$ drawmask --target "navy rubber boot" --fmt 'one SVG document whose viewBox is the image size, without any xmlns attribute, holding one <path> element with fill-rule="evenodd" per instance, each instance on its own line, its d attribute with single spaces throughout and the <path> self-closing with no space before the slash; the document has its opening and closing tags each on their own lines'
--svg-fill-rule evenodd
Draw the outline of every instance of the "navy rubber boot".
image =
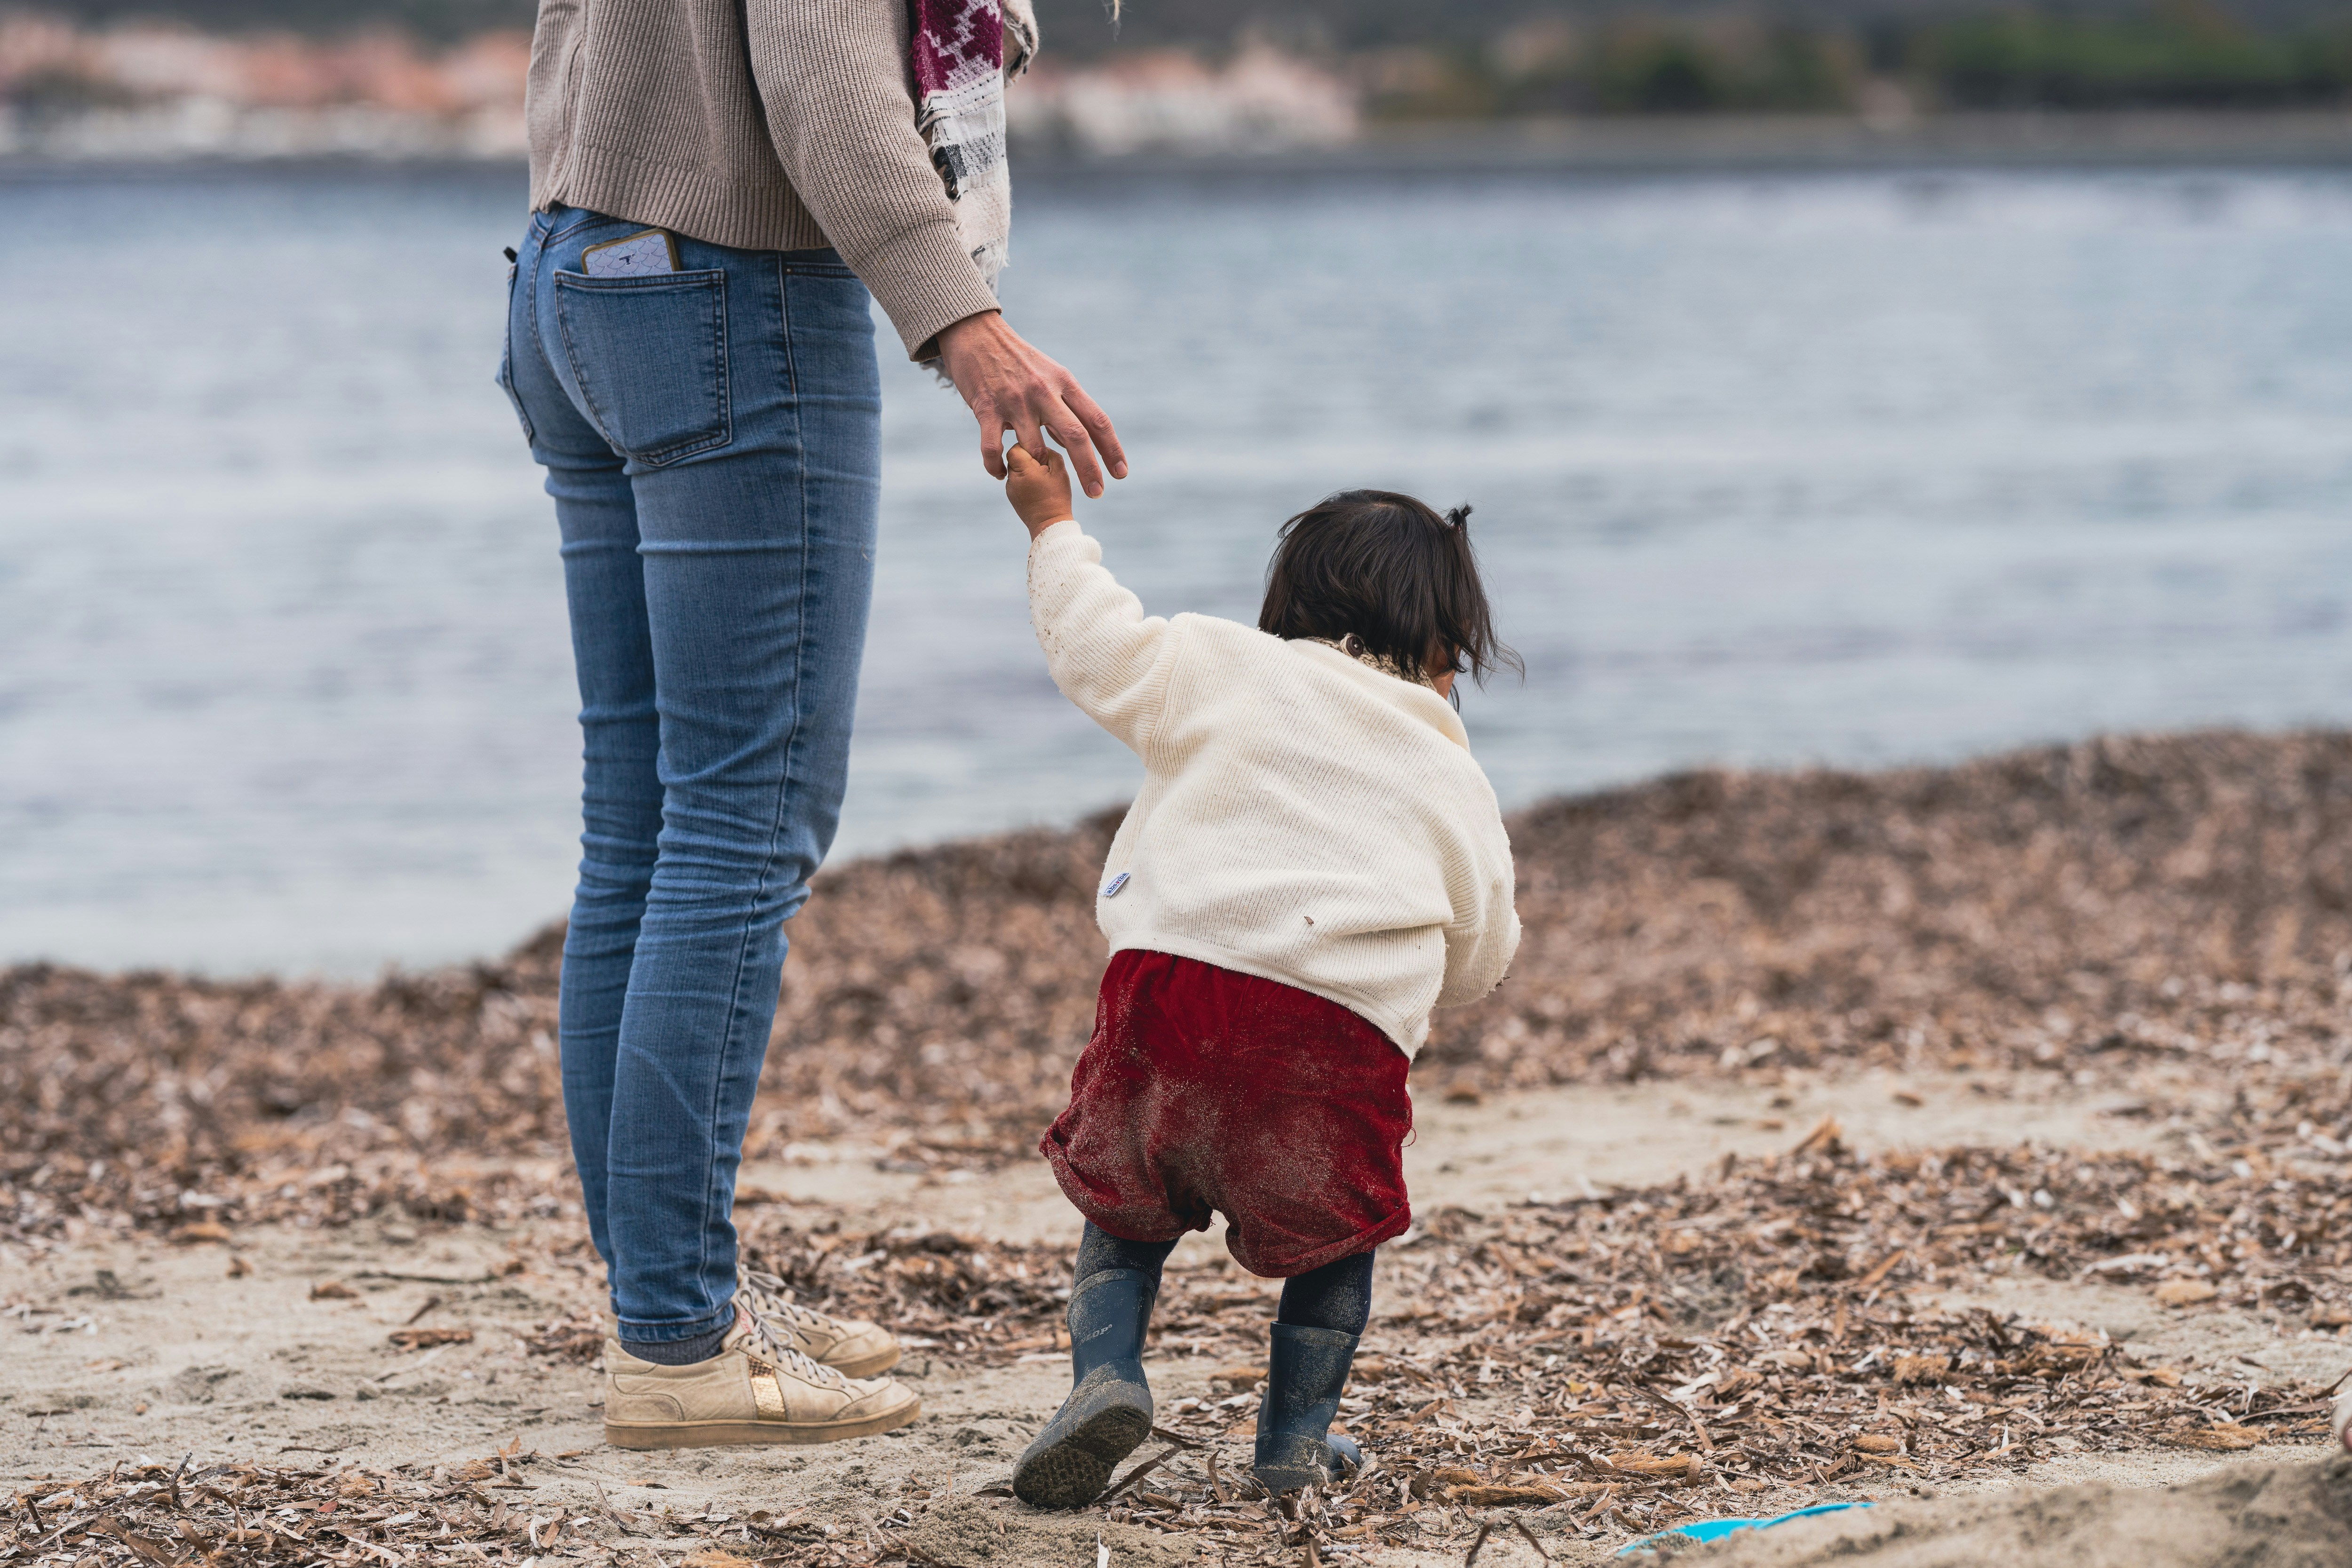
<svg viewBox="0 0 2352 1568">
<path fill-rule="evenodd" d="M 1275 1496 L 1310 1485 L 1328 1485 L 1362 1465 L 1361 1451 L 1349 1437 L 1329 1433 L 1360 1336 L 1328 1330 L 1278 1322 L 1273 1326 L 1266 1389 L 1258 1416 L 1254 1475 Z"/>
<path fill-rule="evenodd" d="M 1018 1498 L 1036 1508 L 1082 1508 L 1095 1500 L 1108 1483 L 1115 1466 L 1150 1435 L 1154 1406 L 1140 1361 L 1148 1322 L 1159 1281 L 1139 1268 L 1108 1268 L 1089 1275 L 1074 1289 L 1067 1316 L 1072 1342 L 1074 1388 L 1057 1413 L 1023 1454 L 1013 1475 L 1013 1489 Z"/>
</svg>

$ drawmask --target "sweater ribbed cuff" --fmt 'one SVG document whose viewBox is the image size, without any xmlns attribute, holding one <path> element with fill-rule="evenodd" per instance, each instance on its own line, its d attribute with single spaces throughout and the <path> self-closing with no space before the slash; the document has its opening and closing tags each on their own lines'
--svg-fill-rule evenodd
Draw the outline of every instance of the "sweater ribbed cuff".
<svg viewBox="0 0 2352 1568">
<path fill-rule="evenodd" d="M 937 354 L 933 341 L 942 329 L 975 314 L 998 310 L 998 300 L 971 257 L 963 249 L 960 232 L 951 222 L 924 225 L 902 233 L 870 253 L 844 257 L 869 289 L 899 333 L 910 358 L 923 361 Z"/>
</svg>

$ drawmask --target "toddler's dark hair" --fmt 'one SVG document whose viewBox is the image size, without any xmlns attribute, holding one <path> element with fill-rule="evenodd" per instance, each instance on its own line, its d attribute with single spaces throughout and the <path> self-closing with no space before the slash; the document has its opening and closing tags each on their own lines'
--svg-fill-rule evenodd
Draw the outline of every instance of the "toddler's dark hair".
<svg viewBox="0 0 2352 1568">
<path fill-rule="evenodd" d="M 1466 528 L 1470 507 L 1459 506 L 1443 517 L 1419 500 L 1401 493 L 1363 489 L 1338 492 L 1285 522 L 1270 569 L 1258 627 L 1279 637 L 1343 640 L 1351 634 L 1373 658 L 1415 679 L 1431 667 L 1467 672 L 1481 684 L 1496 667 L 1525 672 L 1518 657 L 1497 638 Z"/>
</svg>

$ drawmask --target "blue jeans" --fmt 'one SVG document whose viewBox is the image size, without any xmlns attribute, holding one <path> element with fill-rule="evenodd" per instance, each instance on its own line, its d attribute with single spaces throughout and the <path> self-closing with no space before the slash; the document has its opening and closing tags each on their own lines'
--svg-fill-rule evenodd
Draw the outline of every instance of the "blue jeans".
<svg viewBox="0 0 2352 1568">
<path fill-rule="evenodd" d="M 622 1337 L 639 1342 L 691 1339 L 731 1321 L 737 1246 L 730 1215 L 737 1167 L 778 998 L 785 921 L 799 909 L 837 827 L 871 589 L 879 475 L 879 381 L 867 291 L 832 250 L 752 253 L 677 237 L 678 272 L 593 279 L 581 272 L 582 250 L 644 226 L 561 206 L 530 219 L 515 269 L 501 374 L 556 506 L 581 701 L 584 755 L 583 856 L 562 961 L 560 1029 L 565 1107 L 591 1233 L 604 1261 Z"/>
</svg>

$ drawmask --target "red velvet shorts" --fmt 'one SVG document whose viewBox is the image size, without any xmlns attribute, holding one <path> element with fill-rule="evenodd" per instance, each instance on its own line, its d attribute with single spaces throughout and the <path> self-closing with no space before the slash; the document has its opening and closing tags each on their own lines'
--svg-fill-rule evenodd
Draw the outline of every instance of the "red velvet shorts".
<svg viewBox="0 0 2352 1568">
<path fill-rule="evenodd" d="M 1071 1101 L 1039 1145 L 1070 1202 L 1106 1233 L 1130 1241 L 1165 1241 L 1209 1226 L 1213 1209 L 1227 1216 L 1229 1252 L 1256 1275 L 1286 1279 L 1375 1247 L 1409 1228 L 1410 1214 L 1400 1154 L 1412 1125 L 1407 1056 L 1359 1014 L 1301 989 L 1171 954 L 1129 949 L 1113 955 L 1100 988 L 1095 1030 L 1074 1071 Z"/>
</svg>

